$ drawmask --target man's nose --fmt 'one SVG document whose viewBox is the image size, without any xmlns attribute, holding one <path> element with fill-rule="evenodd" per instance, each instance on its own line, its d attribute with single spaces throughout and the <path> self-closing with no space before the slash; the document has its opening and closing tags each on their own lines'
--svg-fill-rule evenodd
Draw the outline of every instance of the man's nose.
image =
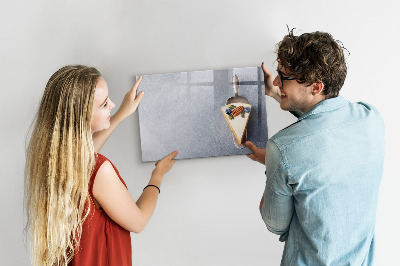
<svg viewBox="0 0 400 266">
<path fill-rule="evenodd" d="M 273 85 L 275 86 L 279 86 L 280 87 L 281 86 L 281 82 L 278 74 L 273 81 Z"/>
</svg>

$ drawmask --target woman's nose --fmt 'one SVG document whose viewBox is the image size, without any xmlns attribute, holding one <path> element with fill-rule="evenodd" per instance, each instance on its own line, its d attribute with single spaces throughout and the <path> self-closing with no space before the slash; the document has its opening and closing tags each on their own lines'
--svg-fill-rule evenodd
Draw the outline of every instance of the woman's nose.
<svg viewBox="0 0 400 266">
<path fill-rule="evenodd" d="M 109 103 L 110 109 L 112 109 L 116 106 L 115 105 L 110 99 L 110 105 Z"/>
</svg>

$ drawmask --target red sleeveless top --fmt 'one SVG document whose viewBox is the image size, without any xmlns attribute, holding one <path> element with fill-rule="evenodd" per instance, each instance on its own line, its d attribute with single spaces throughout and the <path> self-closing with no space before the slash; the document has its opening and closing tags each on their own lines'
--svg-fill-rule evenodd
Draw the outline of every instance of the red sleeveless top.
<svg viewBox="0 0 400 266">
<path fill-rule="evenodd" d="M 105 266 L 117 265 L 119 266 L 132 265 L 132 253 L 130 233 L 112 220 L 103 209 L 100 209 L 96 206 L 93 194 L 93 186 L 96 175 L 100 167 L 105 161 L 110 161 L 104 156 L 97 153 L 96 156 L 96 164 L 89 182 L 90 208 L 90 212 L 82 227 L 82 234 L 79 249 L 75 251 L 75 255 L 69 265 L 74 266 L 94 266 L 92 265 Z M 126 186 L 126 185 L 115 166 L 110 162 L 114 168 L 122 183 Z"/>
</svg>

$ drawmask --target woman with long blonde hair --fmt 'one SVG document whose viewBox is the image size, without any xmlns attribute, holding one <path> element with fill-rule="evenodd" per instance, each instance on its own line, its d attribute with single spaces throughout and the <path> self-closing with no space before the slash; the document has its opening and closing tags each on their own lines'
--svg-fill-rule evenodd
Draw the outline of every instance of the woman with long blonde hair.
<svg viewBox="0 0 400 266">
<path fill-rule="evenodd" d="M 130 232 L 140 233 L 147 224 L 155 209 L 162 179 L 174 164 L 175 151 L 157 163 L 149 182 L 136 202 L 131 197 L 124 182 L 114 165 L 105 157 L 98 153 L 119 123 L 134 112 L 143 96 L 143 91 L 136 96 L 141 77 L 126 95 L 118 111 L 110 118 L 110 112 L 115 106 L 108 96 L 108 86 L 96 68 L 78 65 L 64 66 L 54 73 L 47 83 L 35 120 L 27 151 L 25 178 L 25 197 L 27 216 L 26 228 L 30 235 L 33 265 L 132 265 Z"/>
</svg>

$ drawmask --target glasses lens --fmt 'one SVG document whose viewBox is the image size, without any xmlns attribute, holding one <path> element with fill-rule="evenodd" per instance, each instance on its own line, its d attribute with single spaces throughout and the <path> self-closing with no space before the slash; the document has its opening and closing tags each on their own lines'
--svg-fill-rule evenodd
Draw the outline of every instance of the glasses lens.
<svg viewBox="0 0 400 266">
<path fill-rule="evenodd" d="M 281 85 L 283 88 L 283 77 L 281 72 L 279 71 L 278 73 Z"/>
</svg>

